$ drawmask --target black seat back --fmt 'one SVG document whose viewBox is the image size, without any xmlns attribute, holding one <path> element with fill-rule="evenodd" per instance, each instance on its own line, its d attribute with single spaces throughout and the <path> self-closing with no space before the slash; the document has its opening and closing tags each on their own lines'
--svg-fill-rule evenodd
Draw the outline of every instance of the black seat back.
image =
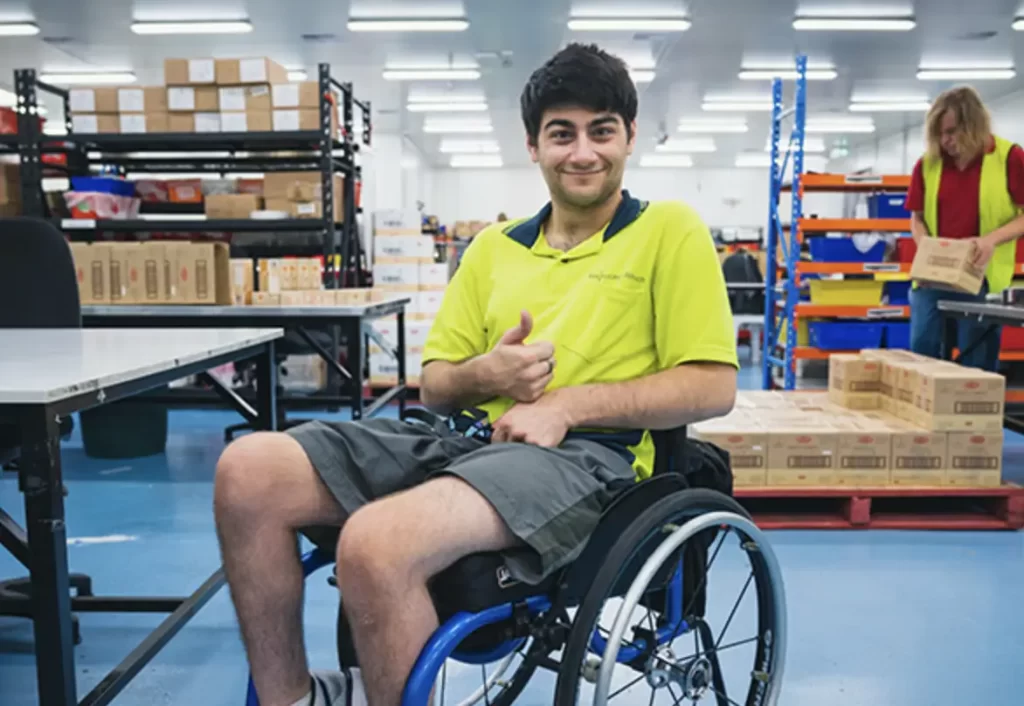
<svg viewBox="0 0 1024 706">
<path fill-rule="evenodd" d="M 56 227 L 44 220 L 29 218 L 0 218 L 0 321 L 0 328 L 81 328 L 81 314 L 76 272 L 70 249 L 64 237 Z"/>
</svg>

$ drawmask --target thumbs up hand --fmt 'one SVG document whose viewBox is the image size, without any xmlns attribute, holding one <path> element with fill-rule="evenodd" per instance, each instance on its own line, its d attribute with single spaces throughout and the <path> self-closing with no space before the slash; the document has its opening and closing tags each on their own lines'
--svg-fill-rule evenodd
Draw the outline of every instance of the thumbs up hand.
<svg viewBox="0 0 1024 706">
<path fill-rule="evenodd" d="M 501 395 L 511 398 L 518 402 L 532 402 L 538 400 L 552 379 L 555 364 L 553 344 L 549 342 L 525 343 L 533 328 L 533 320 L 528 311 L 522 311 L 519 324 L 504 333 L 495 347 L 486 356 L 488 374 Z"/>
</svg>

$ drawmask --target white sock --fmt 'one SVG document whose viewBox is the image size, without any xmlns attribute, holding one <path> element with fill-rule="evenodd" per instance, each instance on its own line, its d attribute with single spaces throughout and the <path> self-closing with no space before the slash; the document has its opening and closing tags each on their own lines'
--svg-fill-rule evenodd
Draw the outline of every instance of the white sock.
<svg viewBox="0 0 1024 706">
<path fill-rule="evenodd" d="M 292 706 L 369 706 L 359 668 L 349 668 L 347 672 L 337 671 L 316 671 L 311 674 L 313 683 L 311 693 Z M 351 697 L 346 696 L 351 684 Z"/>
</svg>

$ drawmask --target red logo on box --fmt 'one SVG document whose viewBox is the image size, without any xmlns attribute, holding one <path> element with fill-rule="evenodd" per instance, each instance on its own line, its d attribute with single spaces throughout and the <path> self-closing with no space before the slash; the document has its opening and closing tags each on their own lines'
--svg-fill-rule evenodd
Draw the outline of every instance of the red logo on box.
<svg viewBox="0 0 1024 706">
<path fill-rule="evenodd" d="M 929 437 L 921 436 L 914 438 L 914 443 L 917 444 L 925 444 L 929 442 Z"/>
<path fill-rule="evenodd" d="M 797 443 L 803 444 L 807 444 L 811 442 L 812 441 L 812 437 L 806 436 L 801 436 L 796 438 Z"/>
<path fill-rule="evenodd" d="M 870 436 L 861 436 L 863 437 L 859 437 L 858 441 L 861 443 L 865 443 L 865 444 L 874 442 L 874 438 Z"/>
<path fill-rule="evenodd" d="M 728 441 L 731 443 L 739 443 L 743 441 L 744 437 L 743 436 L 735 435 L 737 436 L 732 436 L 728 437 Z"/>
<path fill-rule="evenodd" d="M 964 387 L 971 390 L 976 389 L 980 386 L 980 382 L 976 381 L 970 381 L 965 383 Z"/>
<path fill-rule="evenodd" d="M 977 444 L 981 444 L 985 442 L 985 437 L 981 436 L 974 436 L 970 438 L 971 443 Z"/>
</svg>

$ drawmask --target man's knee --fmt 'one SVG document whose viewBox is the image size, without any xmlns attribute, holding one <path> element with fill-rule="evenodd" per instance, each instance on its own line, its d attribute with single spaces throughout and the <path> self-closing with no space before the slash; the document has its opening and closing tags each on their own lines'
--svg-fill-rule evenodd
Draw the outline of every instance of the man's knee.
<svg viewBox="0 0 1024 706">
<path fill-rule="evenodd" d="M 337 544 L 336 555 L 338 579 L 345 585 L 390 582 L 409 578 L 414 561 L 407 536 L 398 536 L 393 511 L 389 509 L 390 501 L 384 500 L 372 503 L 356 511 L 343 525 Z"/>
<path fill-rule="evenodd" d="M 215 477 L 215 508 L 218 514 L 236 511 L 242 513 L 264 512 L 275 506 L 274 500 L 289 485 L 289 466 L 297 461 L 305 461 L 304 455 L 294 440 L 281 433 L 258 432 L 245 436 L 233 442 L 225 449 L 217 463 Z"/>
</svg>

